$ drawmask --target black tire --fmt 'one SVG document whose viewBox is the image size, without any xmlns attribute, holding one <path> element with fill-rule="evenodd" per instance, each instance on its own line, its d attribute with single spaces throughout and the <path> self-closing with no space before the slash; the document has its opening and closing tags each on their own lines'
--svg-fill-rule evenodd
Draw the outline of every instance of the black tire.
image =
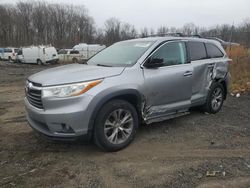
<svg viewBox="0 0 250 188">
<path fill-rule="evenodd" d="M 78 63 L 78 59 L 77 58 L 73 58 L 72 61 L 74 63 Z"/>
<path fill-rule="evenodd" d="M 39 59 L 37 61 L 37 65 L 43 65 L 42 61 Z"/>
<path fill-rule="evenodd" d="M 12 59 L 9 55 L 8 60 L 10 62 L 12 62 Z"/>
<path fill-rule="evenodd" d="M 208 93 L 207 97 L 206 102 L 202 107 L 203 111 L 212 114 L 214 114 L 220 111 L 224 101 L 225 97 L 225 92 L 224 88 L 222 84 L 218 82 L 213 82 L 211 86 Z M 215 94 L 217 91 L 221 91 L 221 96 L 219 97 L 220 96 L 216 97 L 219 99 L 215 99 Z M 217 103 L 218 103 L 217 106 L 212 104 L 215 104 L 214 100 L 218 100 Z"/>
<path fill-rule="evenodd" d="M 94 142 L 95 142 L 97 146 L 106 151 L 108 151 L 112 152 L 120 150 L 126 147 L 131 143 L 135 136 L 137 128 L 138 128 L 138 117 L 137 112 L 134 106 L 128 102 L 123 100 L 111 100 L 102 107 L 96 117 L 94 131 Z M 120 110 L 123 110 L 120 114 L 119 122 L 121 122 L 122 112 L 124 112 L 125 113 L 123 117 L 123 120 L 127 114 L 126 113 L 130 115 L 131 119 L 129 117 L 130 121 L 129 126 L 131 126 L 130 133 L 128 137 L 125 136 L 124 140 L 122 142 L 121 140 L 123 139 L 124 135 L 124 130 L 125 130 L 127 129 L 122 126 L 128 126 L 125 124 L 118 128 L 112 125 L 110 130 L 111 132 L 109 139 L 116 130 L 117 134 L 116 139 L 119 140 L 118 137 L 120 137 L 120 142 L 119 144 L 117 140 L 117 143 L 111 143 L 113 142 L 108 139 L 108 130 L 105 134 L 104 128 L 107 124 L 105 123 L 111 119 L 108 118 L 111 118 L 113 113 L 115 113 Z M 123 130 L 120 130 L 120 128 L 123 129 Z M 133 126 L 131 125 L 130 124 L 133 124 Z M 126 132 L 127 135 L 127 130 Z"/>
</svg>

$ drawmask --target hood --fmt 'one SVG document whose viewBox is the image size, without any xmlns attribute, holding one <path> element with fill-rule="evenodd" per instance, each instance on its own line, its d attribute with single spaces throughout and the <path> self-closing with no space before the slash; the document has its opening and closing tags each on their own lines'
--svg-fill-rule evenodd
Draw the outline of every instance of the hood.
<svg viewBox="0 0 250 188">
<path fill-rule="evenodd" d="M 124 67 L 105 67 L 88 65 L 80 64 L 70 64 L 72 65 L 67 65 L 49 69 L 39 72 L 30 76 L 28 79 L 29 80 L 36 83 L 42 84 L 42 86 L 48 86 L 66 84 L 80 82 L 93 80 L 108 77 L 115 76 L 121 74 L 124 69 Z"/>
</svg>

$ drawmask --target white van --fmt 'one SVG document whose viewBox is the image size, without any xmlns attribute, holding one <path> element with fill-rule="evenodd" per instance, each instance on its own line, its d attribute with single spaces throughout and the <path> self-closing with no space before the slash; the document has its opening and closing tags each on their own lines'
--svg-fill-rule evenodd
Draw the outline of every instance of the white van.
<svg viewBox="0 0 250 188">
<path fill-rule="evenodd" d="M 55 48 L 51 46 L 30 46 L 32 47 L 27 47 L 21 48 L 18 52 L 17 58 L 18 62 L 25 63 L 35 63 L 40 65 L 42 64 L 49 63 L 58 62 L 59 58 L 58 59 L 58 54 Z"/>
<path fill-rule="evenodd" d="M 82 56 L 82 59 L 85 60 L 89 59 L 90 58 L 96 54 L 97 53 L 106 48 L 106 46 L 105 45 L 95 44 L 91 44 L 81 43 L 79 44 L 74 46 L 73 48 L 74 50 L 78 50 Z"/>
<path fill-rule="evenodd" d="M 4 48 L 3 53 L 3 58 L 2 59 L 11 61 L 15 61 L 16 59 L 17 52 L 20 50 L 17 48 L 7 47 L 9 48 Z"/>
</svg>

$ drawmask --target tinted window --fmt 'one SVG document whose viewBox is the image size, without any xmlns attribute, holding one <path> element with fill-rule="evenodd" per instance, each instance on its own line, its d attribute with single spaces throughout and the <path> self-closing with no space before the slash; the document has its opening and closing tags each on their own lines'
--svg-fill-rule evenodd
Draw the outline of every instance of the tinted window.
<svg viewBox="0 0 250 188">
<path fill-rule="evenodd" d="M 75 50 L 73 50 L 69 52 L 71 53 L 69 54 L 79 54 L 79 51 Z"/>
<path fill-rule="evenodd" d="M 190 56 L 190 60 L 193 61 L 197 60 L 206 59 L 206 51 L 204 43 L 200 42 L 188 42 L 188 47 Z"/>
<path fill-rule="evenodd" d="M 167 43 L 161 47 L 153 54 L 151 58 L 163 59 L 164 61 L 164 65 L 167 66 L 173 65 L 182 64 L 186 63 L 186 54 L 185 43 L 183 42 L 169 42 L 171 43 Z"/>
<path fill-rule="evenodd" d="M 12 49 L 4 49 L 4 52 L 7 53 L 12 53 Z"/>
<path fill-rule="evenodd" d="M 22 55 L 22 50 L 20 49 L 17 54 L 18 55 Z"/>
<path fill-rule="evenodd" d="M 207 43 L 208 44 L 204 44 L 206 45 L 207 53 L 209 58 L 214 58 L 223 57 L 224 55 L 220 50 L 220 49 L 213 44 Z"/>
</svg>

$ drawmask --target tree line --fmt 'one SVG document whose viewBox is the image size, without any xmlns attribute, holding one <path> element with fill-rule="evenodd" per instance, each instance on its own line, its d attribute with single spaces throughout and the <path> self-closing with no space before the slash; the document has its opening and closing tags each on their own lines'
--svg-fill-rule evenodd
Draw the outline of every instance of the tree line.
<svg viewBox="0 0 250 188">
<path fill-rule="evenodd" d="M 204 37 L 212 36 L 213 37 L 218 37 L 227 41 L 237 42 L 245 46 L 250 47 L 250 20 L 246 20 L 236 26 L 225 24 L 210 28 L 199 27 L 191 23 L 186 24 L 180 28 L 164 26 L 156 28 L 148 28 L 146 27 L 140 30 L 137 30 L 134 25 L 122 22 L 115 18 L 111 18 L 105 21 L 104 26 L 100 28 L 96 26 L 93 18 L 88 13 L 87 9 L 83 6 L 79 6 L 55 4 L 51 4 L 43 1 L 27 2 L 21 1 L 14 4 L 0 4 L 0 47 L 9 46 L 16 46 L 14 47 L 43 44 L 51 44 L 58 48 L 69 48 L 80 42 L 87 43 L 97 43 L 104 44 L 108 46 L 118 41 L 123 40 L 158 35 L 162 35 L 168 33 L 182 33 L 185 35 L 196 35 L 198 34 Z"/>
</svg>

